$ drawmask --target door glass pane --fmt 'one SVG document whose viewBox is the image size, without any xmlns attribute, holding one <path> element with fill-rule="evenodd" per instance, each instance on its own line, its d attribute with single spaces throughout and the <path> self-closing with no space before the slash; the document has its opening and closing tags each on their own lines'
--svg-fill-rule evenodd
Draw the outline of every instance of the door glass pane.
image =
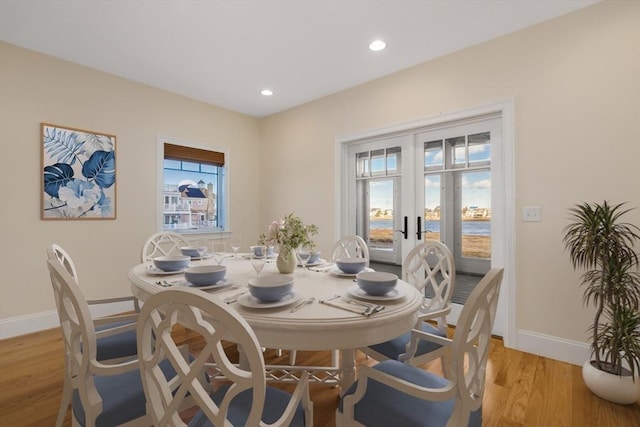
<svg viewBox="0 0 640 427">
<path fill-rule="evenodd" d="M 387 164 L 386 166 L 387 170 L 387 174 L 393 174 L 398 173 L 400 169 L 400 165 L 401 149 L 400 147 L 395 147 L 387 149 Z"/>
<path fill-rule="evenodd" d="M 469 160 L 470 166 L 479 166 L 489 164 L 491 156 L 490 147 L 490 132 L 479 133 L 481 134 L 468 135 L 469 155 Z"/>
<path fill-rule="evenodd" d="M 446 143 L 449 148 L 451 155 L 451 166 L 455 168 L 461 167 L 465 167 L 467 162 L 466 153 L 466 141 L 464 136 L 459 136 L 461 137 L 456 137 L 447 139 Z"/>
<path fill-rule="evenodd" d="M 387 180 L 371 180 L 368 182 L 370 214 L 369 215 L 369 228 L 368 232 L 370 249 L 386 250 L 393 251 L 393 217 L 394 213 L 393 209 L 394 199 L 394 182 L 391 178 Z"/>
<path fill-rule="evenodd" d="M 461 213 L 461 240 L 462 256 L 468 258 L 490 259 L 491 255 L 491 188 L 490 171 L 482 171 L 478 172 L 462 172 L 461 197 L 462 206 Z"/>
<path fill-rule="evenodd" d="M 424 223 L 423 228 L 425 240 L 430 240 L 441 241 L 440 236 L 440 215 L 441 193 L 441 174 L 425 174 L 424 190 L 425 192 L 424 198 L 425 202 L 424 211 Z"/>
<path fill-rule="evenodd" d="M 444 162 L 442 144 L 442 140 L 435 140 L 437 141 L 426 142 L 424 145 L 424 170 L 435 170 L 443 169 Z"/>
<path fill-rule="evenodd" d="M 369 152 L 365 152 L 356 154 L 357 172 L 356 172 L 358 177 L 364 177 L 369 175 Z"/>
<path fill-rule="evenodd" d="M 371 175 L 378 175 L 385 174 L 386 170 L 386 162 L 385 149 L 380 149 L 382 150 L 377 150 L 371 151 Z"/>
</svg>

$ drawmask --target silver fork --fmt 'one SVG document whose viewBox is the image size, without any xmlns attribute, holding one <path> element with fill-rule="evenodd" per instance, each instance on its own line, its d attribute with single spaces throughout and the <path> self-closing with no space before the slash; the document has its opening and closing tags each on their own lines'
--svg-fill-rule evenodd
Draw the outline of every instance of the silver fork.
<svg viewBox="0 0 640 427">
<path fill-rule="evenodd" d="M 247 293 L 247 291 L 243 291 L 228 297 L 223 300 L 226 304 L 229 304 L 234 302 L 237 301 L 239 297 Z"/>
<path fill-rule="evenodd" d="M 302 308 L 304 306 L 308 304 L 311 304 L 314 300 L 315 302 L 315 297 L 309 297 L 300 302 L 296 305 L 290 309 L 290 312 L 295 312 Z"/>
</svg>

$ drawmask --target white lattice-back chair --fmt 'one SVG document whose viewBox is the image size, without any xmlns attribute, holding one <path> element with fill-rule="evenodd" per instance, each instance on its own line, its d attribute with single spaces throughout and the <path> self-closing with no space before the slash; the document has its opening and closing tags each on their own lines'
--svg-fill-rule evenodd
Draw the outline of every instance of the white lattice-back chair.
<svg viewBox="0 0 640 427">
<path fill-rule="evenodd" d="M 71 389 L 72 415 L 72 425 L 92 427 L 98 425 L 107 425 L 148 426 L 152 420 L 146 415 L 144 394 L 138 370 L 138 363 L 135 358 L 119 363 L 108 364 L 98 360 L 98 340 L 89 306 L 76 281 L 62 263 L 55 259 L 47 261 L 62 333 L 66 364 L 65 375 Z"/>
<path fill-rule="evenodd" d="M 182 255 L 180 248 L 183 247 L 190 246 L 186 239 L 181 236 L 179 233 L 165 231 L 163 232 L 156 233 L 149 237 L 143 246 L 141 256 L 142 262 L 150 261 L 152 258 L 160 256 L 178 255 Z"/>
<path fill-rule="evenodd" d="M 311 426 L 313 421 L 312 405 L 309 398 L 308 375 L 304 372 L 293 394 L 266 385 L 265 366 L 261 349 L 257 339 L 251 328 L 239 314 L 216 298 L 198 290 L 184 288 L 165 290 L 154 295 L 146 301 L 141 310 L 138 332 L 140 338 L 138 346 L 140 370 L 151 415 L 155 426 L 186 426 L 176 411 L 187 396 L 191 396 L 200 409 L 188 425 L 239 426 Z M 204 348 L 191 363 L 185 362 L 171 332 L 175 325 L 181 325 L 203 340 Z M 236 342 L 245 362 L 241 365 L 233 363 L 225 352 L 222 340 Z M 226 380 L 218 384 L 214 391 L 198 378 L 203 370 L 223 375 Z M 169 379 L 157 369 L 158 362 L 166 357 L 179 374 Z"/>
<path fill-rule="evenodd" d="M 367 260 L 366 265 L 368 268 L 370 259 L 369 250 L 367 245 L 363 238 L 357 235 L 348 235 L 339 239 L 334 245 L 331 251 L 331 258 L 333 262 L 340 258 L 363 258 Z"/>
<path fill-rule="evenodd" d="M 457 323 L 453 339 L 444 338 L 417 330 L 411 331 L 417 338 L 429 340 L 450 348 L 451 357 L 448 365 L 443 366 L 446 378 L 414 366 L 394 360 L 387 360 L 372 367 L 359 365 L 357 382 L 344 393 L 336 413 L 337 427 L 350 426 L 384 427 L 395 425 L 406 427 L 430 426 L 443 427 L 482 426 L 482 402 L 484 391 L 486 366 L 488 358 L 492 332 L 504 269 L 492 269 L 482 279 L 467 299 Z"/>
<path fill-rule="evenodd" d="M 426 241 L 411 250 L 406 257 L 402 267 L 403 280 L 413 285 L 425 296 L 422 306 L 419 310 L 417 322 L 413 328 L 444 337 L 448 336 L 446 316 L 451 312 L 451 302 L 455 281 L 455 264 L 453 256 L 447 246 L 437 241 Z M 446 349 L 436 343 L 412 339 L 410 331 L 391 340 L 361 349 L 367 355 L 379 361 L 390 359 L 406 361 L 414 365 L 423 364 L 438 357 L 442 357 L 442 364 L 446 363 Z M 409 358 L 408 354 L 414 355 Z M 431 324 L 435 321 L 436 325 Z"/>
<path fill-rule="evenodd" d="M 88 306 L 98 306 L 124 302 L 132 302 L 132 313 L 93 319 L 96 337 L 96 359 L 104 363 L 117 363 L 137 356 L 136 324 L 139 307 L 138 301 L 133 295 L 113 298 L 86 300 Z M 62 247 L 54 243 L 47 248 L 47 257 L 49 261 L 56 262 L 70 274 L 75 283 L 79 287 L 79 281 L 77 269 L 71 257 Z M 69 373 L 65 371 L 64 378 L 62 398 L 55 427 L 60 427 L 63 423 L 67 410 L 72 398 L 73 390 Z M 66 370 L 69 365 L 68 361 L 65 365 Z"/>
</svg>

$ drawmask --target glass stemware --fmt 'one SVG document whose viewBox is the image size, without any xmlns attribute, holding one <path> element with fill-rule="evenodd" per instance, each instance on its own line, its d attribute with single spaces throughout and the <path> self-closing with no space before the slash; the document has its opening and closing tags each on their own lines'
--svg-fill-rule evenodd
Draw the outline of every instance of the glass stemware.
<svg viewBox="0 0 640 427">
<path fill-rule="evenodd" d="M 208 245 L 206 240 L 201 240 L 196 242 L 196 249 L 198 253 L 200 261 L 200 263 L 204 263 L 205 254 L 208 252 Z"/>
<path fill-rule="evenodd" d="M 216 264 L 221 265 L 226 253 L 226 242 L 220 241 L 214 241 L 212 244 L 212 254 L 216 263 Z"/>
<path fill-rule="evenodd" d="M 306 270 L 307 264 L 311 256 L 313 249 L 310 245 L 304 245 L 304 244 L 297 247 L 296 254 L 300 264 L 302 267 L 302 276 L 306 275 Z"/>
<path fill-rule="evenodd" d="M 234 253 L 234 258 L 237 259 L 238 257 L 238 252 L 241 246 L 241 237 L 239 236 L 232 236 L 230 240 L 230 244 L 232 249 Z"/>
<path fill-rule="evenodd" d="M 262 251 L 253 251 L 251 254 L 251 263 L 258 276 L 264 267 L 267 259 L 266 254 L 266 247 L 262 247 Z"/>
</svg>

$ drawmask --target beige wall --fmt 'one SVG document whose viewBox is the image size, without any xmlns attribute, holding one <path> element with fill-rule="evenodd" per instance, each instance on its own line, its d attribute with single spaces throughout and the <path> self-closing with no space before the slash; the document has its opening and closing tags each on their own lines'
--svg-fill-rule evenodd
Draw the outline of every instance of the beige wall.
<svg viewBox="0 0 640 427">
<path fill-rule="evenodd" d="M 5 44 L 0 44 L 0 169 L 0 321 L 54 310 L 44 263 L 45 245 L 55 241 L 67 248 L 76 260 L 92 297 L 109 296 L 128 292 L 127 271 L 138 260 L 141 244 L 155 229 L 155 136 L 171 136 L 231 149 L 232 215 L 235 227 L 245 236 L 256 236 L 275 218 L 292 211 L 321 227 L 320 247 L 327 251 L 334 239 L 336 202 L 334 164 L 336 137 L 435 116 L 512 98 L 515 106 L 516 211 L 517 329 L 583 342 L 592 312 L 582 306 L 582 295 L 561 243 L 561 231 L 567 221 L 567 207 L 581 201 L 627 201 L 639 208 L 640 204 L 640 1 L 608 1 L 534 27 L 389 76 L 264 119 L 258 120 Z M 116 134 L 118 139 L 118 219 L 114 221 L 40 221 L 40 125 L 42 121 Z M 542 223 L 521 222 L 522 206 L 542 206 Z M 640 209 L 628 219 L 640 225 Z"/>
<path fill-rule="evenodd" d="M 259 145 L 258 120 L 253 118 L 13 46 L 0 42 L 0 237 L 0 320 L 55 310 L 45 263 L 45 247 L 55 241 L 69 252 L 77 264 L 82 285 L 89 297 L 106 297 L 130 293 L 127 271 L 140 260 L 141 249 L 147 237 L 156 231 L 156 137 L 165 136 L 192 141 L 214 148 L 229 149 L 232 223 L 233 231 L 252 236 L 258 233 L 254 212 L 258 211 Z M 40 125 L 41 121 L 117 135 L 117 219 L 94 221 L 40 221 L 41 171 Z"/>
<path fill-rule="evenodd" d="M 517 329 L 585 343 L 585 331 L 592 317 L 591 311 L 582 307 L 582 295 L 562 244 L 561 230 L 567 223 L 567 207 L 582 201 L 628 201 L 637 209 L 640 205 L 640 2 L 613 1 L 600 4 L 557 19 L 351 89 L 265 119 L 261 123 L 261 138 L 263 145 L 262 170 L 273 185 L 265 186 L 261 195 L 262 223 L 266 224 L 284 212 L 294 211 L 308 221 L 317 223 L 321 230 L 320 247 L 327 250 L 334 239 L 336 202 L 334 164 L 335 141 L 337 136 L 381 128 L 491 103 L 498 100 L 513 99 L 515 108 L 516 200 L 512 200 L 516 214 L 516 251 Z M 526 224 L 520 220 L 523 206 L 542 206 L 542 222 Z M 640 226 L 640 208 L 627 219 Z"/>
</svg>

